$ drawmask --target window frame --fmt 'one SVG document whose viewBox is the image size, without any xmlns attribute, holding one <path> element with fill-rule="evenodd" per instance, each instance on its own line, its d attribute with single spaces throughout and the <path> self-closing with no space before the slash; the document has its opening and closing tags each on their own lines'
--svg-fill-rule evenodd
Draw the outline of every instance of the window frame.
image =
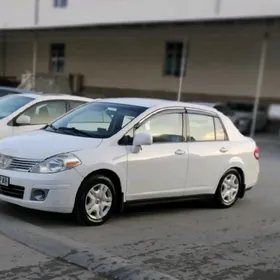
<svg viewBox="0 0 280 280">
<path fill-rule="evenodd" d="M 166 41 L 165 42 L 164 55 L 163 72 L 163 76 L 167 77 L 171 77 L 176 78 L 180 77 L 181 73 L 182 65 L 182 57 L 184 56 L 184 52 L 186 52 L 188 55 L 188 49 L 186 45 L 185 47 L 184 41 L 176 40 L 168 40 Z M 170 70 L 173 70 L 169 72 L 167 66 L 168 54 L 169 56 L 168 46 L 172 44 L 174 45 L 177 44 L 182 44 L 182 46 L 180 54 L 179 71 L 178 75 L 176 75 L 176 68 L 174 67 L 175 68 Z M 175 63 L 177 52 L 173 51 L 172 54 L 172 64 L 176 64 Z M 186 76 L 187 61 L 187 57 L 185 57 L 184 65 L 184 69 L 183 76 Z M 186 48 L 186 50 L 183 49 Z"/>
<path fill-rule="evenodd" d="M 22 115 L 27 111 L 33 107 L 36 106 L 40 106 L 40 104 L 43 104 L 49 102 L 64 102 L 65 104 L 66 114 L 67 112 L 67 100 L 60 99 L 57 99 L 53 100 L 47 100 L 38 102 L 34 104 L 33 104 L 27 108 L 23 111 L 16 115 L 13 119 L 9 121 L 7 125 L 10 126 L 16 127 L 25 126 L 45 125 L 48 123 L 38 124 L 23 124 L 25 125 L 17 124 L 16 122 L 17 118 Z"/>
<path fill-rule="evenodd" d="M 186 112 L 185 116 L 186 120 L 186 124 L 187 128 L 186 127 L 187 134 L 186 138 L 187 142 L 192 143 L 199 143 L 203 142 L 207 143 L 216 142 L 222 142 L 229 141 L 229 139 L 227 131 L 223 122 L 219 115 L 213 112 L 200 110 L 201 109 L 187 108 L 186 107 Z M 201 115 L 205 116 L 212 117 L 213 124 L 214 130 L 215 139 L 213 140 L 204 140 L 192 141 L 191 142 L 189 132 L 190 134 L 189 118 L 189 114 L 194 114 Z M 215 118 L 217 118 L 220 122 L 224 131 L 225 135 L 225 139 L 223 140 L 217 140 L 217 133 L 216 129 Z"/>
<path fill-rule="evenodd" d="M 124 134 L 118 142 L 119 145 L 130 146 L 134 145 L 133 144 L 133 139 L 135 135 L 136 130 L 147 121 L 151 118 L 158 115 L 162 115 L 169 114 L 173 113 L 182 114 L 182 136 L 184 137 L 184 141 L 180 142 L 170 142 L 154 143 L 151 145 L 161 144 L 159 145 L 166 144 L 179 144 L 186 143 L 187 132 L 186 129 L 186 119 L 185 114 L 186 116 L 185 108 L 183 107 L 171 107 L 169 108 L 165 108 L 159 109 L 151 113 L 150 113 L 137 122 L 134 126 L 125 132 Z M 133 136 L 132 141 L 127 140 L 126 136 L 131 132 L 132 131 Z"/>
</svg>

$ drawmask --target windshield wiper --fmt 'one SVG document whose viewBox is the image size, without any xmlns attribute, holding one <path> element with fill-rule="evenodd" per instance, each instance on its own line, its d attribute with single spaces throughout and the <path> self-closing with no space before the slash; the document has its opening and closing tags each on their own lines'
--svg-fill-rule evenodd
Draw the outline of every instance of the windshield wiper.
<svg viewBox="0 0 280 280">
<path fill-rule="evenodd" d="M 48 124 L 46 125 L 42 128 L 40 129 L 44 130 L 48 128 L 50 128 L 55 131 L 58 129 L 51 124 Z"/>
<path fill-rule="evenodd" d="M 77 135 L 78 134 L 88 137 L 92 137 L 91 138 L 93 137 L 90 133 L 77 129 L 74 127 L 59 127 L 54 129 L 56 129 L 56 131 L 60 131 L 59 130 L 63 132 L 67 132 L 65 133 L 69 132 L 73 134 L 73 133 Z"/>
<path fill-rule="evenodd" d="M 49 127 L 55 131 L 57 130 L 57 128 L 51 124 L 50 124 L 46 127 Z"/>
</svg>

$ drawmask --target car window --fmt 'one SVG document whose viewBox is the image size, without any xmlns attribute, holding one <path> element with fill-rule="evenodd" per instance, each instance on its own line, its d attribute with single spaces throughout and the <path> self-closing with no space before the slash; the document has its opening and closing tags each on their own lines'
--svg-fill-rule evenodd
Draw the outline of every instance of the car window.
<svg viewBox="0 0 280 280">
<path fill-rule="evenodd" d="M 69 101 L 70 109 L 71 110 L 76 108 L 86 103 L 87 102 L 81 101 Z"/>
<path fill-rule="evenodd" d="M 148 108 L 140 106 L 106 102 L 92 102 L 80 107 L 75 110 L 70 112 L 66 115 L 60 119 L 52 123 L 52 128 L 45 128 L 49 131 L 60 133 L 70 133 L 76 136 L 84 137 L 103 138 L 108 138 L 112 136 L 118 132 L 126 125 L 146 110 Z"/>
<path fill-rule="evenodd" d="M 223 126 L 219 118 L 216 117 L 214 118 L 215 126 L 216 140 L 219 141 L 227 140 L 227 134 L 226 134 Z"/>
<path fill-rule="evenodd" d="M 15 112 L 30 102 L 34 100 L 34 98 L 32 98 L 20 95 L 7 95 L 0 98 L 0 119 L 2 119 L 6 117 Z"/>
<path fill-rule="evenodd" d="M 188 137 L 190 141 L 214 141 L 215 139 L 215 134 L 214 121 L 212 116 L 205 115 L 192 113 L 189 113 L 188 115 L 189 129 L 188 133 Z"/>
<path fill-rule="evenodd" d="M 134 119 L 134 116 L 125 116 L 122 123 L 122 127 L 124 127 Z"/>
<path fill-rule="evenodd" d="M 183 129 L 183 113 L 167 113 L 165 114 L 159 114 L 152 117 L 142 124 L 135 132 L 146 132 L 152 135 L 153 139 L 153 143 L 171 143 L 184 142 Z"/>
<path fill-rule="evenodd" d="M 27 109 L 23 114 L 29 116 L 31 120 L 30 124 L 34 125 L 37 124 L 46 124 L 54 120 L 62 115 L 66 113 L 66 102 L 64 101 L 47 101 L 45 102 L 41 102 L 34 105 Z"/>
</svg>

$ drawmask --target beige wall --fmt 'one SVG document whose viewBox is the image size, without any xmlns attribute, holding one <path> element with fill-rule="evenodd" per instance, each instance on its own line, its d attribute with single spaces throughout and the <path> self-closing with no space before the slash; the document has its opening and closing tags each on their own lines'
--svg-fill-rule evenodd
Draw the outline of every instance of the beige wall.
<svg viewBox="0 0 280 280">
<path fill-rule="evenodd" d="M 203 20 L 238 19 L 273 17 L 279 17 L 280 13 L 280 4 L 279 0 L 171 0 L 123 0 L 119 1 L 113 0 L 82 0 L 68 1 L 67 7 L 63 8 L 54 8 L 52 0 L 46 0 L 38 1 L 38 22 L 35 23 L 35 0 L 0 0 L 0 29 L 4 29 L 8 30 L 29 28 L 46 27 L 50 28 L 55 27 L 91 26 L 98 25 L 119 24 L 150 23 L 154 22 L 191 21 Z"/>
<path fill-rule="evenodd" d="M 66 75 L 70 72 L 81 73 L 85 75 L 85 85 L 87 86 L 155 91 L 177 92 L 178 88 L 178 78 L 163 77 L 164 49 L 165 40 L 182 40 L 189 37 L 191 41 L 191 50 L 189 56 L 187 73 L 183 85 L 183 92 L 220 96 L 253 97 L 255 92 L 262 37 L 265 28 L 262 24 L 224 25 L 212 25 L 208 24 L 176 28 L 172 27 L 167 28 L 117 29 L 103 29 L 86 31 L 44 32 L 39 33 L 38 58 L 37 71 L 42 72 L 48 72 L 49 46 L 51 42 L 61 42 L 66 44 Z M 20 76 L 23 71 L 32 69 L 32 33 L 21 32 L 9 34 L 7 45 L 7 75 L 15 75 Z M 262 96 L 269 98 L 280 98 L 280 39 L 277 26 L 272 29 L 272 37 L 269 44 L 263 91 Z"/>
</svg>

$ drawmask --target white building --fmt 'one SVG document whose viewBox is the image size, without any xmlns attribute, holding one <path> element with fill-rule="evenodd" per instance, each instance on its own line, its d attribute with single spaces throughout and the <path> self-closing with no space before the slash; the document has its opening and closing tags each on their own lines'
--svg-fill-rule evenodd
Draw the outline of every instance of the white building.
<svg viewBox="0 0 280 280">
<path fill-rule="evenodd" d="M 36 72 L 58 72 L 65 75 L 72 73 L 80 73 L 84 75 L 84 91 L 107 96 L 123 95 L 154 96 L 175 99 L 179 88 L 180 63 L 185 49 L 187 62 L 182 85 L 182 99 L 241 99 L 254 97 L 256 89 L 263 38 L 266 31 L 269 35 L 262 91 L 263 101 L 280 101 L 280 20 L 280 0 L 101 0 L 0 0 L 0 72 L 5 76 L 15 76 L 19 78 L 24 71 L 35 69 L 33 63 L 36 56 Z M 37 30 L 37 56 L 33 55 L 34 30 Z"/>
</svg>

